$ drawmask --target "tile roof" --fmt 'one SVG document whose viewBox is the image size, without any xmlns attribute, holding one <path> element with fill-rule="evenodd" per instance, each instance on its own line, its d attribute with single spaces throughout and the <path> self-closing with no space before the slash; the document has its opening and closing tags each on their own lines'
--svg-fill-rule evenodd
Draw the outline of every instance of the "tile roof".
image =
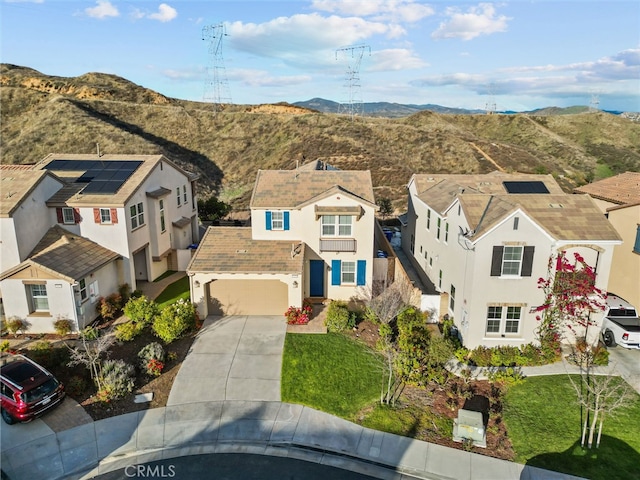
<svg viewBox="0 0 640 480">
<path fill-rule="evenodd" d="M 142 163 L 122 185 L 115 194 L 110 195 L 90 193 L 83 194 L 77 184 L 72 183 L 84 172 L 74 171 L 70 172 L 56 171 L 56 175 L 69 183 L 64 191 L 60 191 L 47 202 L 50 207 L 62 203 L 71 206 L 101 205 L 107 207 L 117 207 L 125 205 L 129 199 L 136 191 L 157 165 L 162 161 L 166 162 L 187 175 L 191 179 L 198 177 L 193 174 L 185 171 L 163 155 L 103 155 L 99 157 L 95 154 L 50 154 L 33 167 L 38 170 L 44 169 L 50 163 L 56 160 L 90 160 L 117 161 L 137 161 Z"/>
<path fill-rule="evenodd" d="M 44 171 L 35 173 L 30 168 L 11 168 L 18 166 L 12 165 L 0 165 L 0 216 L 5 217 L 10 217 L 25 198 L 33 191 L 38 184 L 48 173 Z"/>
<path fill-rule="evenodd" d="M 575 193 L 587 194 L 598 199 L 607 201 L 621 205 L 628 204 L 634 204 L 640 202 L 640 172 L 626 172 L 621 174 L 594 182 L 574 189 Z"/>
<path fill-rule="evenodd" d="M 422 174 L 413 176 L 419 198 L 440 214 L 444 214 L 446 209 L 458 198 L 473 234 L 469 239 L 476 240 L 509 215 L 519 209 L 528 215 L 550 235 L 557 240 L 584 240 L 619 241 L 620 237 L 610 223 L 602 214 L 592 199 L 587 196 L 565 194 L 551 175 L 508 174 L 495 172 L 487 175 L 430 175 Z M 503 181 L 542 181 L 551 193 L 545 194 L 508 194 L 504 187 Z"/>
<path fill-rule="evenodd" d="M 57 273 L 71 281 L 79 280 L 100 267 L 121 257 L 121 255 L 85 238 L 74 234 L 57 225 L 49 229 L 24 262 L 8 271 L 2 273 L 2 278 L 5 278 L 29 265 L 38 265 L 46 269 Z"/>
<path fill-rule="evenodd" d="M 317 197 L 321 197 L 335 187 L 340 187 L 343 191 L 371 204 L 375 204 L 375 200 L 370 171 L 313 170 L 259 170 L 250 203 L 250 208 L 296 208 Z"/>
<path fill-rule="evenodd" d="M 298 241 L 252 240 L 250 227 L 209 227 L 205 233 L 196 252 L 187 269 L 190 272 L 235 273 L 302 273 L 304 257 L 304 244 Z M 294 248 L 298 253 L 292 256 Z"/>
</svg>

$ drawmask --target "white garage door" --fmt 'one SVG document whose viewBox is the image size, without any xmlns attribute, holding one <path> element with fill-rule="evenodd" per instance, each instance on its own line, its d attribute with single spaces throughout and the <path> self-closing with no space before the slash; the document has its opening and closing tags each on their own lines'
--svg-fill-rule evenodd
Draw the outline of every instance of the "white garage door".
<svg viewBox="0 0 640 480">
<path fill-rule="evenodd" d="M 209 303 L 208 314 L 213 315 L 283 315 L 288 307 L 288 290 L 286 284 L 277 280 L 214 280 L 209 285 Z"/>
</svg>

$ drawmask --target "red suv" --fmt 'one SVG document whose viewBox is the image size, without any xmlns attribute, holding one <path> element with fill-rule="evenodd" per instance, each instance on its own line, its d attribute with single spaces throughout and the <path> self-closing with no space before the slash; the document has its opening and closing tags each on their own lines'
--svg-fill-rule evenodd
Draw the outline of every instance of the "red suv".
<svg viewBox="0 0 640 480">
<path fill-rule="evenodd" d="M 65 396 L 64 386 L 49 372 L 41 366 L 25 356 L 17 354 L 3 354 L 1 358 L 0 377 L 0 386 L 1 416 L 8 425 L 17 422 L 28 422 L 52 408 L 61 403 Z"/>
</svg>

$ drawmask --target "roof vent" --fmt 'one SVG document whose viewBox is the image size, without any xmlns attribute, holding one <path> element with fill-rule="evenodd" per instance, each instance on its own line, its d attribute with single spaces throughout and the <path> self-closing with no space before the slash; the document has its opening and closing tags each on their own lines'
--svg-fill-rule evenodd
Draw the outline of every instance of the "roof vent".
<svg viewBox="0 0 640 480">
<path fill-rule="evenodd" d="M 559 203 L 552 203 L 548 205 L 552 208 L 556 208 L 559 209 L 564 208 L 563 204 Z"/>
<path fill-rule="evenodd" d="M 244 249 L 240 249 L 236 250 L 237 255 L 238 254 L 241 254 L 248 253 L 248 250 Z"/>
</svg>

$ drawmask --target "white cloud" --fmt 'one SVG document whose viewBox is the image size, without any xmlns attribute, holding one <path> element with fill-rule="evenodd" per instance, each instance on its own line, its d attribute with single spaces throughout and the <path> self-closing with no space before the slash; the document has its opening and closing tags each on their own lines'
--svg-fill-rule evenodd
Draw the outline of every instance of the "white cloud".
<svg viewBox="0 0 640 480">
<path fill-rule="evenodd" d="M 434 14 L 434 10 L 430 6 L 418 3 L 412 0 L 313 0 L 311 8 L 321 11 L 325 11 L 342 15 L 352 15 L 366 17 L 374 17 L 375 20 L 388 20 L 396 22 L 407 22 L 412 23 Z"/>
<path fill-rule="evenodd" d="M 84 11 L 86 15 L 93 18 L 104 19 L 108 17 L 118 17 L 120 14 L 117 8 L 111 4 L 108 0 L 97 0 L 97 6 L 88 8 L 87 7 Z"/>
<path fill-rule="evenodd" d="M 405 49 L 386 49 L 372 53 L 374 66 L 368 69 L 370 71 L 400 71 L 420 68 L 428 66 L 428 64 L 418 57 L 411 50 Z"/>
<path fill-rule="evenodd" d="M 167 4 L 163 3 L 159 5 L 158 13 L 153 13 L 148 15 L 148 19 L 157 20 L 161 22 L 168 22 L 176 18 L 178 14 L 176 9 Z"/>
<path fill-rule="evenodd" d="M 511 19 L 503 15 L 497 15 L 494 5 L 489 3 L 480 3 L 478 6 L 470 7 L 466 13 L 461 12 L 457 7 L 448 7 L 445 14 L 449 17 L 448 21 L 442 22 L 437 30 L 430 36 L 435 39 L 442 39 L 459 38 L 463 40 L 470 40 L 481 35 L 487 35 L 499 32 L 505 32 L 507 29 L 507 23 Z"/>
<path fill-rule="evenodd" d="M 228 79 L 250 87 L 279 87 L 305 84 L 311 82 L 312 77 L 308 75 L 274 76 L 269 72 L 264 70 L 244 69 L 233 69 L 228 72 Z"/>
</svg>

